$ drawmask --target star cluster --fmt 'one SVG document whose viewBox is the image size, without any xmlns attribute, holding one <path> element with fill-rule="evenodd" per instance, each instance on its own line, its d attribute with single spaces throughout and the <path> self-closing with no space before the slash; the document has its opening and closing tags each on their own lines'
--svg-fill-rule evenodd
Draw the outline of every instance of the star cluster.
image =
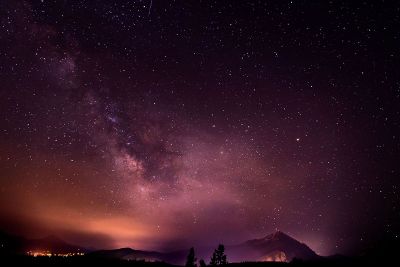
<svg viewBox="0 0 400 267">
<path fill-rule="evenodd" d="M 69 241 L 89 246 L 112 247 L 122 246 L 170 250 L 187 246 L 220 243 L 233 244 L 280 229 L 305 242 L 320 254 L 354 251 L 382 237 L 399 238 L 400 230 L 397 218 L 400 206 L 398 178 L 400 100 L 399 67 L 399 5 L 381 2 L 237 1 L 2 1 L 0 5 L 0 211 L 2 229 L 29 236 L 39 236 L 54 233 Z"/>
</svg>

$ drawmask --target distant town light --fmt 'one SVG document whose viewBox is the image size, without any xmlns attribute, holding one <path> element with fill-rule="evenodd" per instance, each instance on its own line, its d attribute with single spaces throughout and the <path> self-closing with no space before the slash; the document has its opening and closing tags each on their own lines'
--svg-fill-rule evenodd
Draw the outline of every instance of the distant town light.
<svg viewBox="0 0 400 267">
<path fill-rule="evenodd" d="M 53 253 L 49 251 L 29 251 L 28 250 L 27 255 L 35 257 L 65 257 L 78 256 L 82 256 L 85 254 L 81 252 L 57 253 Z"/>
</svg>

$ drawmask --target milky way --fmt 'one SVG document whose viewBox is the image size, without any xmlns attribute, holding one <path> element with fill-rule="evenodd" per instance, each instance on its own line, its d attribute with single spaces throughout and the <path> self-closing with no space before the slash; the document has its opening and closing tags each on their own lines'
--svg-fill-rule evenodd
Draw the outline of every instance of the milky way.
<svg viewBox="0 0 400 267">
<path fill-rule="evenodd" d="M 398 238 L 399 190 L 398 184 L 399 132 L 399 7 L 380 4 L 311 3 L 297 1 L 114 1 L 1 1 L 0 8 L 0 173 L 0 214 L 2 230 L 31 237 L 55 234 L 70 242 L 100 248 L 131 247 L 145 249 L 171 250 L 196 245 L 235 244 L 251 238 L 264 236 L 277 229 L 287 232 L 322 254 L 343 253 L 361 248 L 383 236 Z"/>
</svg>

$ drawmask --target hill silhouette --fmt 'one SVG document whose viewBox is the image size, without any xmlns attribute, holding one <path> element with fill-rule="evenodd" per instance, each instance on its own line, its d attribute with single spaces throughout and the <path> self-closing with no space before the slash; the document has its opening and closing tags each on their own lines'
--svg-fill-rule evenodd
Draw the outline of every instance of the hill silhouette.
<svg viewBox="0 0 400 267">
<path fill-rule="evenodd" d="M 52 235 L 47 236 L 43 238 L 32 239 L 28 239 L 20 236 L 12 235 L 5 233 L 0 233 L 0 240 L 1 244 L 0 253 L 3 254 L 25 254 L 30 251 L 49 251 L 52 253 L 63 253 L 61 254 L 70 253 L 74 253 L 81 252 L 85 253 L 89 252 L 89 249 L 79 246 L 70 244 L 61 239 L 56 236 Z"/>
<path fill-rule="evenodd" d="M 295 258 L 305 260 L 310 260 L 317 259 L 319 256 L 306 245 L 283 233 L 283 232 L 278 231 L 260 239 L 249 240 L 243 243 L 236 245 L 226 246 L 226 253 L 230 262 L 259 261 L 275 261 L 288 262 Z M 172 252 L 162 253 L 164 252 L 136 250 L 129 248 L 120 248 L 122 249 L 96 251 L 89 254 L 91 256 L 107 258 L 114 258 L 132 260 L 161 261 L 167 262 L 173 264 L 184 264 L 187 254 L 187 250 L 180 250 Z M 196 257 L 204 259 L 208 261 L 214 249 L 213 247 L 204 247 L 196 249 Z"/>
<path fill-rule="evenodd" d="M 243 244 L 239 245 L 236 249 L 250 252 L 252 256 L 251 260 L 256 261 L 290 261 L 295 258 L 299 259 L 308 260 L 313 260 L 318 258 L 319 256 L 305 244 L 300 242 L 286 234 L 280 231 L 275 232 L 260 239 L 255 239 L 247 241 Z"/>
</svg>

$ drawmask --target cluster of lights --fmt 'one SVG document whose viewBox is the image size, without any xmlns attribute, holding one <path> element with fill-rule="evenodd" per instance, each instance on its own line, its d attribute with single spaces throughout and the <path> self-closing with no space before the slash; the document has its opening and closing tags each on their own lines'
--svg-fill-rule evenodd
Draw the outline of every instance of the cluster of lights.
<svg viewBox="0 0 400 267">
<path fill-rule="evenodd" d="M 286 255 L 283 251 L 276 251 L 262 258 L 261 261 L 270 262 L 288 262 Z"/>
<path fill-rule="evenodd" d="M 44 257 L 42 256 L 51 257 L 65 257 L 78 256 L 82 256 L 85 254 L 81 252 L 59 253 L 52 253 L 49 251 L 29 251 L 28 250 L 27 255 L 35 257 Z"/>
</svg>

